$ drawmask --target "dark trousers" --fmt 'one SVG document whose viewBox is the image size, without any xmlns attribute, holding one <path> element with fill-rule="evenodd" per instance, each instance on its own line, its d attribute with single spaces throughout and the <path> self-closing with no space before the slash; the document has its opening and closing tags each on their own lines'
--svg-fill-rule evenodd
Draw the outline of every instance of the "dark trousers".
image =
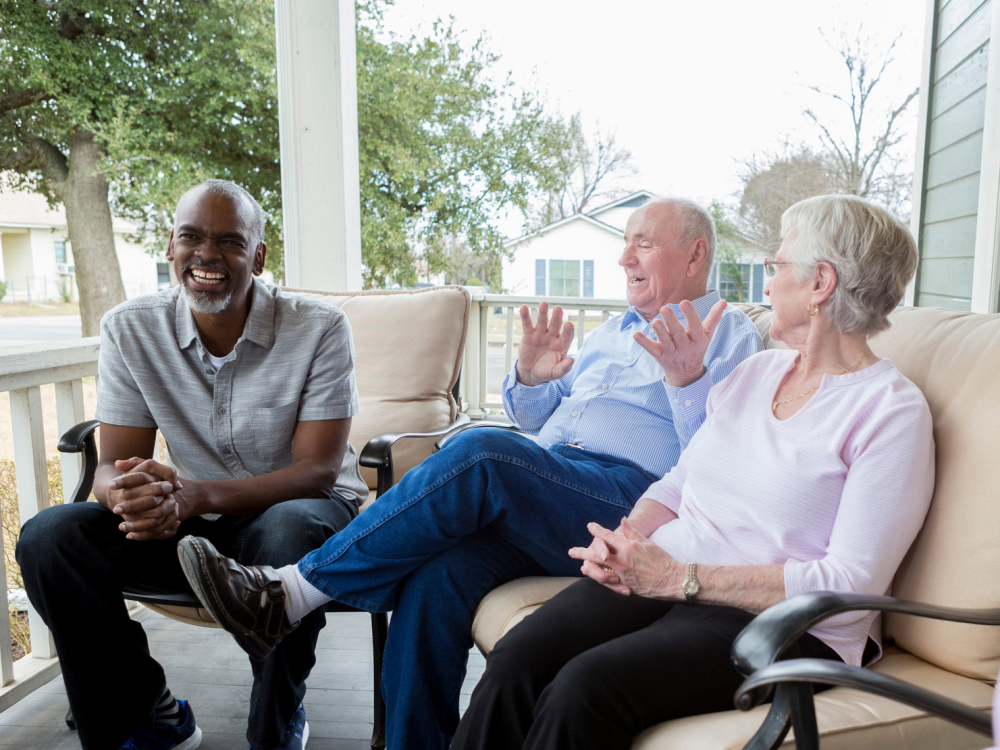
<svg viewBox="0 0 1000 750">
<path fill-rule="evenodd" d="M 149 723 L 153 705 L 166 680 L 162 667 L 151 657 L 143 627 L 130 619 L 122 599 L 122 586 L 133 584 L 190 592 L 176 555 L 176 544 L 186 534 L 207 537 L 222 553 L 246 564 L 266 564 L 276 567 L 291 564 L 346 526 L 357 513 L 354 505 L 336 496 L 332 498 L 289 500 L 254 516 L 225 516 L 213 522 L 197 517 L 182 522 L 178 534 L 169 540 L 132 542 L 118 528 L 121 518 L 94 502 L 54 506 L 36 515 L 23 526 L 16 552 L 29 600 L 51 630 L 60 660 L 69 702 L 84 750 L 117 750 L 135 730 Z M 250 661 L 254 677 L 246 738 L 256 750 L 270 750 L 281 744 L 285 727 L 305 694 L 305 681 L 315 661 L 314 647 L 325 620 L 324 611 L 312 612 L 263 662 Z"/>
<path fill-rule="evenodd" d="M 510 631 L 487 657 L 487 668 L 462 719 L 451 748 L 457 750 L 476 748 L 560 750 L 630 748 L 634 737 L 648 727 L 674 718 L 733 709 L 733 695 L 743 678 L 729 661 L 732 642 L 755 615 L 732 607 L 657 600 L 617 594 L 587 578 L 570 586 Z M 833 650 L 808 634 L 798 643 L 802 657 L 840 659 Z"/>
</svg>

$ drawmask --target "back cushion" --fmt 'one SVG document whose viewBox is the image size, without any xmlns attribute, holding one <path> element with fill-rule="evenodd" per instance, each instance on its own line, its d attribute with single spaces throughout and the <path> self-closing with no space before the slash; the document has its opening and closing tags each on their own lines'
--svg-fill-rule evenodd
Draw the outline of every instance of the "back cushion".
<svg viewBox="0 0 1000 750">
<path fill-rule="evenodd" d="M 422 432 L 445 426 L 455 419 L 458 408 L 451 392 L 459 377 L 469 317 L 470 297 L 460 286 L 408 292 L 363 292 L 341 295 L 306 291 L 297 293 L 309 298 L 322 300 L 342 310 L 350 322 L 356 354 L 356 374 L 361 402 L 361 412 L 354 417 L 349 440 L 358 454 L 372 437 L 388 432 Z M 400 441 L 393 449 L 393 464 L 397 483 L 405 472 L 429 456 L 433 448 L 433 439 Z M 362 468 L 362 474 L 370 489 L 376 489 L 376 471 Z"/>
<path fill-rule="evenodd" d="M 875 353 L 888 359 L 925 394 L 933 417 L 936 448 L 936 485 L 931 507 L 923 527 L 896 575 L 892 595 L 899 598 L 958 608 L 1000 608 L 1000 316 L 964 313 L 934 308 L 902 308 L 891 314 L 892 328 L 870 340 Z M 883 619 L 884 634 L 906 650 L 945 669 L 977 679 L 994 680 L 1000 667 L 1000 627 L 975 626 L 888 613 Z M 769 326 L 771 312 L 742 305 L 760 329 Z M 769 348 L 782 345 L 764 338 Z"/>
</svg>

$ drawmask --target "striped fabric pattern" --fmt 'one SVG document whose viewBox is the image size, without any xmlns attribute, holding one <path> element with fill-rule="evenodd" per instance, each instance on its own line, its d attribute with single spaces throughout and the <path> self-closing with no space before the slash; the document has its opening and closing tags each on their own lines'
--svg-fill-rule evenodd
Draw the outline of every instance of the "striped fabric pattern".
<svg viewBox="0 0 1000 750">
<path fill-rule="evenodd" d="M 676 512 L 679 518 L 658 528 L 649 538 L 679 562 L 735 566 L 783 565 L 786 596 L 815 591 L 842 591 L 881 595 L 889 593 L 894 575 L 922 525 L 932 497 L 935 474 L 935 455 L 931 414 L 922 392 L 885 359 L 863 370 L 838 376 L 824 375 L 819 388 L 799 411 L 786 420 L 778 420 L 770 409 L 780 383 L 799 355 L 795 351 L 771 350 L 749 359 L 708 396 L 706 421 L 674 469 L 644 494 Z M 880 641 L 877 613 L 857 611 L 832 617 L 810 632 L 836 650 L 847 664 L 860 665 L 867 637 Z"/>
<path fill-rule="evenodd" d="M 676 464 L 681 452 L 704 421 L 706 398 L 711 387 L 725 379 L 740 362 L 763 349 L 763 342 L 755 326 L 743 312 L 728 307 L 714 334 L 705 358 L 706 371 L 701 379 L 682 389 L 666 385 L 661 366 L 632 339 L 637 331 L 656 339 L 652 326 L 632 307 L 622 315 L 612 318 L 588 335 L 571 371 L 561 379 L 531 388 L 516 382 L 516 364 L 503 382 L 503 400 L 507 414 L 524 432 L 537 435 L 542 446 L 570 443 L 591 451 L 632 461 L 656 476 L 663 476 Z M 715 290 L 692 302 L 702 320 L 720 298 Z M 686 322 L 678 306 L 670 305 L 682 323 Z"/>
</svg>

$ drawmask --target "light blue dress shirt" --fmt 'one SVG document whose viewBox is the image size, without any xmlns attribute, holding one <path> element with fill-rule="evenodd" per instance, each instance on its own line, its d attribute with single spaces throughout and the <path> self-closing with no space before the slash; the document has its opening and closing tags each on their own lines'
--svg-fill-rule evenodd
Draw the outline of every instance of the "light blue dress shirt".
<svg viewBox="0 0 1000 750">
<path fill-rule="evenodd" d="M 516 382 L 516 367 L 504 378 L 503 400 L 507 415 L 524 432 L 537 435 L 543 448 L 556 444 L 573 444 L 590 451 L 628 460 L 657 476 L 663 476 L 676 464 L 682 451 L 705 419 L 705 403 L 710 388 L 725 379 L 741 361 L 765 348 L 755 325 L 742 311 L 730 306 L 725 312 L 713 336 L 705 357 L 706 371 L 699 380 L 681 389 L 667 385 L 662 368 L 632 337 L 637 331 L 656 339 L 652 326 L 631 306 L 623 315 L 612 318 L 587 336 L 571 371 L 559 380 L 532 387 Z M 721 296 L 714 290 L 692 303 L 702 320 Z M 686 320 L 677 305 L 669 305 L 683 325 Z"/>
</svg>

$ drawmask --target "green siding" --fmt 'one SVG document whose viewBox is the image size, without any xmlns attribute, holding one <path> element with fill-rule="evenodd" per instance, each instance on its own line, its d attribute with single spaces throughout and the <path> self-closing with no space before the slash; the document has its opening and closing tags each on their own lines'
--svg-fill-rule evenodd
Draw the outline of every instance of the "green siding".
<svg viewBox="0 0 1000 750">
<path fill-rule="evenodd" d="M 920 241 L 921 263 L 917 274 L 916 305 L 968 310 L 971 304 L 976 220 L 979 195 L 990 27 L 994 0 L 951 0 L 939 3 L 933 57 L 924 176 Z"/>
</svg>

